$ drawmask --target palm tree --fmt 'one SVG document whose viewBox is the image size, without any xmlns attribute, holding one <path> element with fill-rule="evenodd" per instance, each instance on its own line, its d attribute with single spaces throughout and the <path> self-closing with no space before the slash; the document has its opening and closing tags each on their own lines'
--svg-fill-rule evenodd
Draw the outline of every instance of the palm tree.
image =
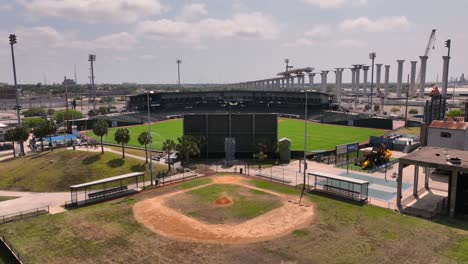
<svg viewBox="0 0 468 264">
<path fill-rule="evenodd" d="M 183 158 L 185 158 L 187 164 L 189 163 L 189 159 L 191 155 L 198 155 L 200 152 L 199 146 L 196 141 L 192 136 L 183 136 L 178 138 L 178 142 L 176 146 L 176 150 L 181 154 Z"/>
<path fill-rule="evenodd" d="M 262 161 L 268 157 L 264 152 L 260 151 L 260 152 L 254 154 L 253 157 L 257 159 L 258 159 L 259 163 L 259 169 L 261 170 Z"/>
<path fill-rule="evenodd" d="M 171 139 L 167 139 L 163 142 L 162 149 L 164 152 L 165 150 L 168 158 L 168 169 L 170 172 L 171 168 L 171 164 L 170 157 L 171 151 L 175 149 L 176 147 L 176 143 Z"/>
<path fill-rule="evenodd" d="M 140 145 L 144 145 L 145 149 L 146 164 L 147 162 L 148 164 L 148 157 L 147 148 L 147 144 L 150 144 L 151 142 L 151 138 L 148 132 L 144 131 L 138 137 L 138 141 Z M 150 155 L 151 157 L 151 154 Z"/>
<path fill-rule="evenodd" d="M 15 133 L 14 129 L 10 129 L 6 131 L 4 135 L 5 141 L 11 141 L 13 146 L 13 152 L 14 158 L 16 158 L 16 154 L 14 142 L 15 142 L 15 137 L 14 133 Z"/>
<path fill-rule="evenodd" d="M 29 138 L 29 134 L 28 130 L 24 127 L 19 127 L 15 128 L 13 134 L 15 142 L 16 141 L 21 143 L 19 144 L 21 144 Z M 18 155 L 25 155 L 25 153 L 21 153 Z"/>
<path fill-rule="evenodd" d="M 280 155 L 280 158 L 282 162 L 289 162 L 287 153 L 290 151 L 290 143 L 287 141 L 280 141 L 278 144 L 278 151 Z"/>
<path fill-rule="evenodd" d="M 114 135 L 114 140 L 118 143 L 122 145 L 122 159 L 126 158 L 125 157 L 125 153 L 124 146 L 125 145 L 130 141 L 130 134 L 128 129 L 126 128 L 118 128 Z"/>
<path fill-rule="evenodd" d="M 100 137 L 101 143 L 101 153 L 104 154 L 103 143 L 103 136 L 108 134 L 108 125 L 106 121 L 102 119 L 99 119 L 93 126 L 93 133 L 98 136 Z"/>
</svg>

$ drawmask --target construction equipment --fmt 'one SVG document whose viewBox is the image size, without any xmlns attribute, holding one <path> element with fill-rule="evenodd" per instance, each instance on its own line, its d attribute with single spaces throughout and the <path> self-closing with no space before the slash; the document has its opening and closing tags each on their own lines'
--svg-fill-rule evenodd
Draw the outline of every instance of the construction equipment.
<svg viewBox="0 0 468 264">
<path fill-rule="evenodd" d="M 424 56 L 429 56 L 430 51 L 435 49 L 436 31 L 436 29 L 432 29 L 425 51 Z M 424 89 L 424 87 L 420 87 L 420 76 L 421 70 L 419 70 L 417 74 L 416 83 L 417 83 L 416 88 L 410 92 L 410 96 L 413 97 L 416 95 L 416 91 L 420 89 Z"/>
<path fill-rule="evenodd" d="M 391 156 L 392 156 L 392 152 L 391 151 L 387 149 L 385 145 L 382 144 L 378 146 L 374 146 L 370 152 L 364 156 L 364 158 L 359 166 L 364 170 L 373 168 L 384 164 L 389 161 Z"/>
</svg>

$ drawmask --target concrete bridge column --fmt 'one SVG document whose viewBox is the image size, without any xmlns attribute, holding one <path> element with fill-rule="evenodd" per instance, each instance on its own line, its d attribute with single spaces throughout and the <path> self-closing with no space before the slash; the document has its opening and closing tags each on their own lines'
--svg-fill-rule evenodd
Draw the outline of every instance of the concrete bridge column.
<svg viewBox="0 0 468 264">
<path fill-rule="evenodd" d="M 397 60 L 398 65 L 397 72 L 397 97 L 400 98 L 401 98 L 402 88 L 403 69 L 403 64 L 405 60 Z"/>
<path fill-rule="evenodd" d="M 310 73 L 308 74 L 309 80 L 309 88 L 312 89 L 314 84 L 314 79 L 315 73 Z"/>
<path fill-rule="evenodd" d="M 363 82 L 363 92 L 364 96 L 367 96 L 367 92 L 368 76 L 368 72 L 370 67 L 368 66 L 363 66 L 364 77 Z"/>
<path fill-rule="evenodd" d="M 376 89 L 377 91 L 381 91 L 381 69 L 383 64 L 376 64 Z"/>
<path fill-rule="evenodd" d="M 411 67 L 410 87 L 410 95 L 413 96 L 416 94 L 416 71 L 417 61 L 410 61 Z"/>
<path fill-rule="evenodd" d="M 385 75 L 384 92 L 384 98 L 387 99 L 389 92 L 389 77 L 390 65 L 386 65 L 384 66 L 385 68 Z"/>
<path fill-rule="evenodd" d="M 428 56 L 420 56 L 421 64 L 420 69 L 420 73 L 419 96 L 420 98 L 424 98 L 425 86 L 426 72 L 426 68 Z"/>
</svg>

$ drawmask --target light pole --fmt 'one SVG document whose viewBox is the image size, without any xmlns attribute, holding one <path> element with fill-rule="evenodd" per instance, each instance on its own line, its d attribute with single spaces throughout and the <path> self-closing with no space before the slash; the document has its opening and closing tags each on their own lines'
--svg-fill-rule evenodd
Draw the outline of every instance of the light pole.
<svg viewBox="0 0 468 264">
<path fill-rule="evenodd" d="M 93 91 L 93 110 L 96 110 L 96 92 L 94 82 L 95 77 L 94 76 L 94 71 L 93 64 L 96 59 L 96 55 L 90 54 L 89 55 L 88 61 L 90 62 L 91 70 L 91 77 L 90 75 L 91 81 L 91 87 Z"/>
<path fill-rule="evenodd" d="M 180 89 L 181 84 L 180 81 L 180 65 L 182 62 L 182 60 L 178 59 L 176 61 L 178 69 L 178 88 Z"/>
<path fill-rule="evenodd" d="M 151 187 L 153 187 L 153 177 L 152 158 L 152 139 L 151 132 L 150 113 L 150 92 L 152 95 L 153 91 L 148 90 L 147 93 L 147 103 L 148 113 L 147 111 L 148 117 L 148 136 L 150 140 L 150 147 L 149 145 L 150 157 L 149 165 L 150 177 Z M 169 163 L 170 161 L 170 157 L 168 157 Z"/>
<path fill-rule="evenodd" d="M 445 77 L 445 83 L 443 84 L 445 89 L 445 96 L 444 94 L 445 98 L 447 93 L 448 88 L 448 84 L 449 68 L 450 55 L 451 45 L 451 39 L 449 39 L 445 41 L 445 47 L 449 48 L 448 49 L 447 60 L 446 64 L 447 64 L 446 68 Z"/>
<path fill-rule="evenodd" d="M 299 205 L 301 204 L 302 198 L 305 191 L 306 186 L 307 166 L 307 155 L 306 157 L 307 149 L 307 114 L 308 94 L 308 90 L 306 89 L 304 90 L 305 94 L 304 114 L 304 144 L 303 171 L 303 187 L 301 193 L 300 199 L 299 201 Z"/>
<path fill-rule="evenodd" d="M 370 103 L 370 108 L 371 114 L 373 111 L 373 86 L 374 68 L 374 63 L 376 56 L 376 52 L 373 52 L 369 54 L 369 58 L 372 60 L 371 75 L 371 85 L 370 90 L 371 88 Z"/>
<path fill-rule="evenodd" d="M 19 93 L 17 84 L 16 67 L 15 63 L 14 50 L 13 46 L 17 43 L 16 36 L 15 34 L 10 34 L 9 37 L 11 49 L 12 61 L 13 70 L 14 78 L 14 85 L 16 93 L 16 102 L 15 109 L 17 113 L 17 126 L 21 128 L 21 119 L 20 114 L 21 106 L 19 103 Z M 21 156 L 25 155 L 24 151 L 24 147 L 23 140 L 19 142 L 20 147 L 20 151 L 19 155 Z"/>
</svg>

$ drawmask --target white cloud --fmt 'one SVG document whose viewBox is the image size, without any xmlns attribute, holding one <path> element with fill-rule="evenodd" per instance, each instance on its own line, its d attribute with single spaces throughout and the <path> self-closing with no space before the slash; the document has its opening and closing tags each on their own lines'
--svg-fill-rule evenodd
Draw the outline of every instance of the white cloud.
<svg viewBox="0 0 468 264">
<path fill-rule="evenodd" d="M 205 4 L 201 3 L 192 3 L 194 4 L 189 4 L 184 6 L 181 11 L 180 15 L 180 19 L 185 20 L 193 20 L 207 15 L 208 13 L 207 9 Z"/>
<path fill-rule="evenodd" d="M 282 45 L 285 47 L 308 47 L 317 45 L 317 42 L 313 40 L 306 38 L 300 38 L 290 42 L 288 42 Z"/>
<path fill-rule="evenodd" d="M 313 26 L 313 27 L 305 32 L 304 35 L 308 37 L 315 38 L 320 38 L 327 37 L 331 34 L 332 30 L 332 28 L 330 25 L 324 24 L 320 24 Z"/>
<path fill-rule="evenodd" d="M 26 44 L 21 45 L 22 48 L 41 48 L 45 47 L 60 48 L 83 49 L 129 49 L 138 44 L 136 38 L 127 32 L 123 32 L 106 35 L 97 38 L 93 40 L 80 40 L 72 33 L 62 33 L 51 27 L 47 26 L 43 27 L 21 28 L 16 32 L 20 38 L 18 41 Z"/>
<path fill-rule="evenodd" d="M 399 17 L 386 17 L 374 20 L 372 20 L 366 17 L 360 17 L 355 19 L 351 19 L 345 20 L 340 24 L 340 29 L 343 31 L 357 31 L 378 32 L 399 29 L 406 29 L 409 27 L 410 23 L 406 17 L 401 16 Z"/>
<path fill-rule="evenodd" d="M 131 23 L 135 22 L 140 18 L 158 14 L 162 11 L 162 6 L 159 0 L 16 0 L 21 4 L 29 11 L 33 14 L 41 16 L 63 17 L 93 23 L 101 22 L 124 23 Z"/>
<path fill-rule="evenodd" d="M 0 4 L 0 12 L 10 11 L 13 10 L 13 6 L 10 4 Z"/>
<path fill-rule="evenodd" d="M 345 0 L 303 0 L 305 3 L 314 6 L 316 6 L 320 8 L 327 9 L 340 8 L 345 2 Z"/>
<path fill-rule="evenodd" d="M 355 48 L 358 47 L 362 47 L 366 44 L 365 43 L 359 40 L 353 39 L 343 39 L 341 40 L 337 40 L 339 41 L 335 42 L 337 46 L 342 47 L 351 47 Z"/>
<path fill-rule="evenodd" d="M 249 38 L 256 38 L 265 39 L 277 37 L 278 32 L 278 27 L 270 17 L 258 12 L 246 13 L 237 14 L 228 19 L 220 19 L 208 18 L 194 22 L 178 21 L 167 19 L 156 20 L 154 21 L 149 20 L 139 23 L 136 30 L 138 34 L 144 35 L 149 37 L 164 38 L 172 38 L 184 41 L 194 42 L 203 39 L 216 39 L 236 37 Z"/>
</svg>

